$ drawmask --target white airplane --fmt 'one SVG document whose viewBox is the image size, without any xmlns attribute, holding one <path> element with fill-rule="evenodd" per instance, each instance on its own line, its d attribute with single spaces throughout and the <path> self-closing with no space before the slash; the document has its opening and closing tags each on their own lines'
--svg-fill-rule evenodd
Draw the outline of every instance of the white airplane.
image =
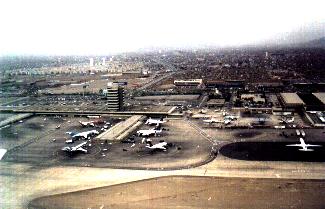
<svg viewBox="0 0 325 209">
<path fill-rule="evenodd" d="M 224 121 L 215 119 L 216 118 L 213 118 L 209 119 L 203 120 L 203 122 L 208 123 L 224 123 Z"/>
<path fill-rule="evenodd" d="M 94 115 L 88 115 L 87 118 L 93 118 L 97 119 L 101 117 L 102 116 Z"/>
<path fill-rule="evenodd" d="M 218 120 L 214 118 L 210 118 L 212 119 L 203 120 L 203 122 L 208 123 L 222 123 L 226 124 L 226 125 L 231 123 L 232 120 L 228 119 L 224 119 L 222 122 L 222 120 Z"/>
<path fill-rule="evenodd" d="M 288 118 L 280 119 L 280 123 L 285 123 L 286 124 L 295 122 L 294 121 L 294 117 L 290 117 L 292 118 Z"/>
<path fill-rule="evenodd" d="M 64 147 L 63 146 L 62 151 L 66 151 L 71 153 L 72 152 L 80 151 L 86 153 L 87 153 L 87 150 L 82 147 L 84 146 L 88 143 L 87 142 L 83 142 L 75 146 L 69 147 L 70 146 Z"/>
<path fill-rule="evenodd" d="M 168 122 L 163 120 L 164 119 L 153 119 L 149 118 L 145 123 L 147 125 L 154 125 L 158 126 L 163 123 Z"/>
<path fill-rule="evenodd" d="M 225 119 L 224 121 L 224 125 L 225 123 L 226 125 L 231 123 L 233 121 L 229 119 Z"/>
<path fill-rule="evenodd" d="M 308 149 L 308 147 L 321 147 L 321 145 L 306 144 L 303 138 L 298 139 L 300 140 L 300 144 L 295 144 L 285 145 L 288 146 L 294 146 L 301 147 L 303 148 L 298 150 L 300 151 L 315 151 L 312 149 Z"/>
<path fill-rule="evenodd" d="M 206 109 L 202 109 L 201 108 L 200 113 L 205 114 L 207 113 L 207 110 Z"/>
<path fill-rule="evenodd" d="M 68 134 L 73 138 L 89 138 L 87 137 L 97 135 L 100 133 L 96 130 L 89 130 L 91 131 L 80 132 L 82 133 L 70 132 L 65 132 Z"/>
<path fill-rule="evenodd" d="M 238 119 L 240 117 L 233 115 L 228 115 L 224 116 L 224 119 L 227 120 L 232 120 L 230 121 Z"/>
<path fill-rule="evenodd" d="M 162 133 L 162 130 L 148 129 L 150 130 L 141 130 L 137 131 L 138 136 L 148 136 L 153 135 L 158 136 L 156 135 Z"/>
<path fill-rule="evenodd" d="M 93 120 L 84 122 L 80 121 L 79 122 L 83 127 L 87 127 L 91 126 L 93 127 L 97 125 L 103 124 L 107 121 L 104 121 L 99 119 L 97 120 Z"/>
<path fill-rule="evenodd" d="M 299 131 L 301 132 L 302 137 L 305 137 L 306 136 L 306 132 L 305 134 L 304 130 Z"/>
<path fill-rule="evenodd" d="M 156 149 L 166 151 L 167 149 L 167 142 L 161 142 L 153 145 L 151 144 L 153 143 L 149 143 L 146 145 L 146 149 L 147 148 L 155 150 L 158 150 Z"/>
<path fill-rule="evenodd" d="M 274 126 L 275 129 L 285 129 L 285 126 Z"/>
<path fill-rule="evenodd" d="M 90 126 L 94 127 L 96 125 L 92 122 L 94 121 L 85 122 L 79 121 L 79 122 L 83 127 L 87 127 Z"/>
</svg>

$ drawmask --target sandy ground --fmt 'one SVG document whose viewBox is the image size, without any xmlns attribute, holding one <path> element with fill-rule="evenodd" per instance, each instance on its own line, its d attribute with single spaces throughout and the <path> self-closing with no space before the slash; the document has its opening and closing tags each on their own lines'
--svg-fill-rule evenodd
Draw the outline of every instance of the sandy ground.
<svg viewBox="0 0 325 209">
<path fill-rule="evenodd" d="M 157 171 L 135 170 L 120 169 L 98 168 L 76 167 L 61 166 L 46 168 L 40 168 L 37 166 L 33 166 L 26 164 L 19 164 L 0 162 L 0 184 L 2 185 L 0 193 L 0 205 L 4 208 L 26 208 L 28 203 L 33 199 L 47 195 L 50 195 L 76 191 L 128 182 L 155 177 L 173 175 L 215 176 L 226 177 L 266 178 L 314 179 L 325 179 L 325 163 L 319 163 L 281 162 L 262 162 L 251 161 L 231 160 L 225 157 L 219 156 L 216 160 L 200 167 L 189 169 L 170 171 Z M 313 191 L 318 191 L 316 186 Z"/>
<path fill-rule="evenodd" d="M 30 203 L 28 208 L 99 208 L 116 208 L 120 209 L 125 208 L 168 208 L 172 209 L 177 208 L 199 209 L 204 208 L 245 208 L 249 209 L 272 208 L 311 208 L 316 209 L 325 207 L 325 202 L 321 200 L 325 189 L 325 182 L 318 180 L 299 180 L 277 179 L 254 179 L 232 178 L 210 177 L 171 176 L 146 180 L 83 191 L 40 198 L 35 200 Z M 313 192 L 316 187 L 318 192 Z"/>
</svg>

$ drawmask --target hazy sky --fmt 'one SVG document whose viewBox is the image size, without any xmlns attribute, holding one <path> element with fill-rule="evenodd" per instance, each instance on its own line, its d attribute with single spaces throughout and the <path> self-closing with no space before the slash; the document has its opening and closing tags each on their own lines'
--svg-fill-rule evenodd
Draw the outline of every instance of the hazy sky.
<svg viewBox="0 0 325 209">
<path fill-rule="evenodd" d="M 0 54 L 89 54 L 94 53 L 98 54 L 112 52 L 130 51 L 153 46 L 195 46 L 203 44 L 222 46 L 253 43 L 272 38 L 277 35 L 287 33 L 305 24 L 321 21 L 325 21 L 325 0 L 307 0 L 299 1 L 271 0 L 267 1 L 259 0 L 159 0 L 118 0 L 114 1 L 88 0 L 0 0 Z"/>
</svg>

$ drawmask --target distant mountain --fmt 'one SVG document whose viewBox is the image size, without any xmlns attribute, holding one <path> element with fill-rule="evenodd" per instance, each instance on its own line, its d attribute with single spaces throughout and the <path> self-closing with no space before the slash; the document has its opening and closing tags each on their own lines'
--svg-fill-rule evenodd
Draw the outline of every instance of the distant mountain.
<svg viewBox="0 0 325 209">
<path fill-rule="evenodd" d="M 277 34 L 277 35 L 273 37 L 260 42 L 257 45 L 269 47 L 306 47 L 311 48 L 315 47 L 320 48 L 325 48 L 325 22 L 313 22 L 315 23 L 306 24 L 299 27 L 289 32 Z"/>
</svg>

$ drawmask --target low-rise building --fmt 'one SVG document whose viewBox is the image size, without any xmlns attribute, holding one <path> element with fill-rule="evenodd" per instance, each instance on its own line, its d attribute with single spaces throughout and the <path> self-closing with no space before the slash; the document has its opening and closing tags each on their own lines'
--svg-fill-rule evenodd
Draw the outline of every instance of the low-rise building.
<svg viewBox="0 0 325 209">
<path fill-rule="evenodd" d="M 183 88 L 198 88 L 202 87 L 203 81 L 202 79 L 187 79 L 185 80 L 174 80 L 174 84 L 176 87 Z"/>
<path fill-rule="evenodd" d="M 219 107 L 223 107 L 225 103 L 225 99 L 210 99 L 207 103 L 208 108 Z"/>
<path fill-rule="evenodd" d="M 305 104 L 301 98 L 296 94 L 298 93 L 281 93 L 279 99 L 279 100 L 282 105 L 284 110 L 289 111 L 295 111 L 300 110 L 304 108 Z"/>
<path fill-rule="evenodd" d="M 251 101 L 256 103 L 265 104 L 266 101 L 265 98 L 261 97 L 263 96 L 259 94 L 242 94 L 241 96 L 241 100 Z"/>
</svg>

